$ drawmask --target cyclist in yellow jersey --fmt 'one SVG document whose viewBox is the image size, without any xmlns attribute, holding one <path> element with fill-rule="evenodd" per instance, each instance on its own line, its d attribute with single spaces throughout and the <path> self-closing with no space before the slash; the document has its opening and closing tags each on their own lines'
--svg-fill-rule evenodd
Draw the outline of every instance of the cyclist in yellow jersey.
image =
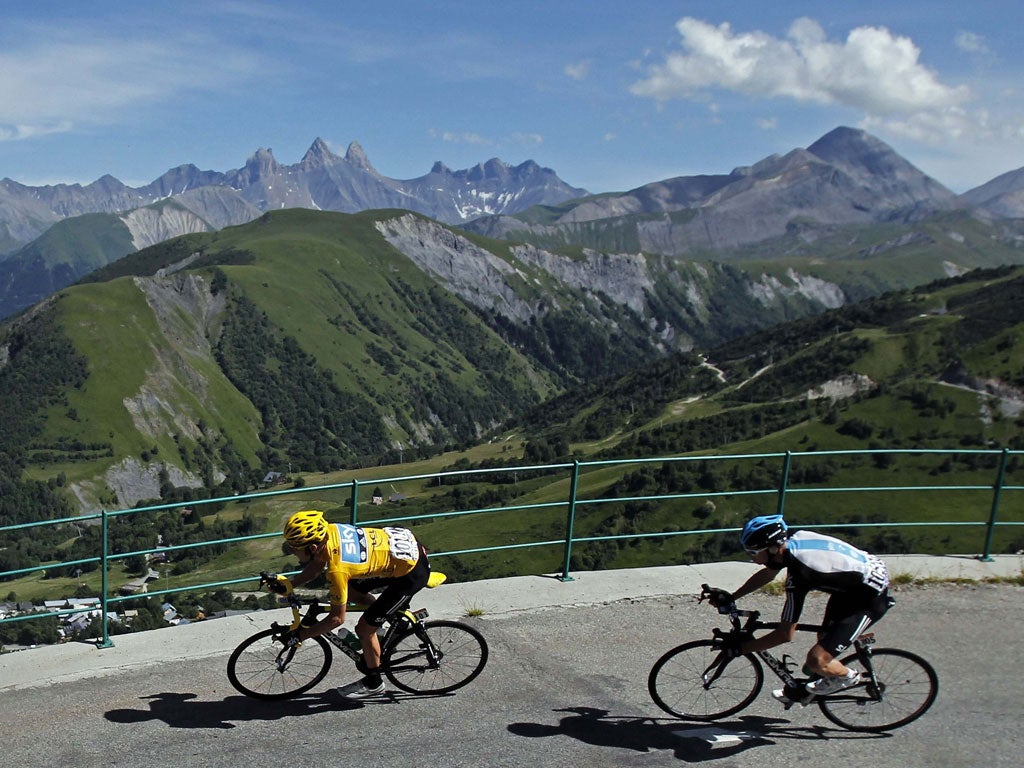
<svg viewBox="0 0 1024 768">
<path fill-rule="evenodd" d="M 431 571 L 426 552 L 408 529 L 394 527 L 370 528 L 328 523 L 320 511 L 308 510 L 294 513 L 285 524 L 283 532 L 288 547 L 298 558 L 304 569 L 290 581 L 293 587 L 302 586 L 324 573 L 329 584 L 330 612 L 312 627 L 299 627 L 295 637 L 300 641 L 335 630 L 344 623 L 348 600 L 370 604 L 356 624 L 355 631 L 361 642 L 366 674 L 362 679 L 338 689 L 344 698 L 359 699 L 384 693 L 385 685 L 380 674 L 380 648 L 376 631 L 392 613 L 409 598 L 426 586 Z M 369 592 L 380 588 L 384 590 L 377 598 Z"/>
</svg>

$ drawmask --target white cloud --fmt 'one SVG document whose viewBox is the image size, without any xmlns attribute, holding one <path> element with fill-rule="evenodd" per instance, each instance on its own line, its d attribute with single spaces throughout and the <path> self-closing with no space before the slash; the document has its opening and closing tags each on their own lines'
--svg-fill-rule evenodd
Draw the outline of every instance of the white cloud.
<svg viewBox="0 0 1024 768">
<path fill-rule="evenodd" d="M 176 97 L 189 90 L 216 90 L 230 87 L 259 72 L 253 55 L 223 47 L 202 49 L 191 41 L 178 38 L 173 41 L 153 40 L 98 39 L 90 36 L 90 42 L 80 42 L 57 34 L 47 43 L 5 48 L 0 55 L 0 140 L 22 139 L 47 133 L 72 131 L 79 124 L 105 124 L 115 120 L 125 111 Z"/>
<path fill-rule="evenodd" d="M 759 118 L 755 121 L 758 127 L 765 130 L 772 130 L 778 127 L 778 119 L 773 117 L 774 118 Z"/>
<path fill-rule="evenodd" d="M 544 140 L 542 135 L 535 133 L 514 133 L 512 136 L 512 141 L 517 144 L 525 146 L 534 146 L 542 144 Z"/>
<path fill-rule="evenodd" d="M 489 139 L 474 132 L 464 132 L 444 131 L 435 129 L 431 129 L 428 134 L 434 138 L 440 138 L 443 142 L 457 144 L 466 144 L 488 146 L 494 144 L 493 140 Z"/>
<path fill-rule="evenodd" d="M 960 31 L 955 35 L 954 42 L 957 48 L 966 52 L 976 54 L 989 55 L 991 52 L 983 36 L 969 31 Z"/>
<path fill-rule="evenodd" d="M 804 102 L 847 106 L 878 118 L 926 113 L 934 115 L 961 108 L 972 97 L 968 88 L 943 84 L 937 74 L 919 62 L 920 51 L 910 38 L 899 36 L 882 27 L 859 27 L 851 31 L 843 42 L 828 41 L 823 28 L 814 20 L 803 18 L 793 22 L 785 40 L 757 31 L 737 34 L 728 23 L 715 26 L 687 16 L 675 24 L 682 38 L 683 53 L 670 53 L 662 64 L 648 68 L 647 77 L 631 86 L 632 93 L 662 101 L 674 98 L 696 98 L 715 88 L 751 96 L 784 98 Z"/>
<path fill-rule="evenodd" d="M 591 63 L 587 59 L 580 62 L 569 64 L 564 67 L 564 73 L 573 80 L 581 81 L 585 79 L 589 74 Z"/>
</svg>

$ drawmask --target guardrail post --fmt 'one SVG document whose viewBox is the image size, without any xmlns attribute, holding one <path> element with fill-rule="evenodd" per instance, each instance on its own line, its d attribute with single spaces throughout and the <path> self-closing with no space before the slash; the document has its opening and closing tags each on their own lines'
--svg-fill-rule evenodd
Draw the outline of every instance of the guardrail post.
<svg viewBox="0 0 1024 768">
<path fill-rule="evenodd" d="M 777 508 L 777 514 L 782 515 L 784 514 L 785 495 L 788 484 L 788 479 L 790 471 L 792 455 L 791 451 L 787 450 L 785 455 L 779 489 Z"/>
<path fill-rule="evenodd" d="M 562 574 L 559 578 L 562 582 L 574 581 L 569 572 L 572 545 L 573 539 L 576 499 L 580 464 L 578 460 L 574 460 L 571 478 L 570 478 L 569 501 L 566 525 L 566 534 Z"/>
<path fill-rule="evenodd" d="M 355 479 L 352 480 L 351 502 L 350 517 L 350 521 L 353 526 L 356 526 L 358 521 L 358 488 L 359 482 Z"/>
<path fill-rule="evenodd" d="M 104 508 L 101 512 L 101 594 L 100 598 L 101 610 L 102 638 L 97 644 L 98 649 L 113 647 L 109 633 L 108 606 L 108 562 L 109 548 L 108 525 L 108 513 Z"/>
<path fill-rule="evenodd" d="M 1009 452 L 1009 448 L 1003 448 L 997 474 L 987 528 L 983 554 L 979 559 L 984 562 L 991 562 L 995 559 L 991 555 L 991 550 L 1001 493 L 1004 484 Z"/>
</svg>

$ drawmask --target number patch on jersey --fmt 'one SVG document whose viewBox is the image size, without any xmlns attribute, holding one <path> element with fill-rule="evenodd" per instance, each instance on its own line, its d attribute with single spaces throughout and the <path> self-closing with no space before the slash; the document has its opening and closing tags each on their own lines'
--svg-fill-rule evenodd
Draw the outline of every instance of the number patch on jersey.
<svg viewBox="0 0 1024 768">
<path fill-rule="evenodd" d="M 389 541 L 391 555 L 396 558 L 411 562 L 417 562 L 419 555 L 419 548 L 416 539 L 408 529 L 393 527 L 385 527 L 383 530 L 387 533 Z"/>
</svg>

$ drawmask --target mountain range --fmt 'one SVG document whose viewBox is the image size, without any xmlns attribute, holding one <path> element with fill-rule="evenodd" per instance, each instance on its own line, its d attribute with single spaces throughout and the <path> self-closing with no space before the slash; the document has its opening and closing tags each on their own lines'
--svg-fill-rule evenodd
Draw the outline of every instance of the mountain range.
<svg viewBox="0 0 1024 768">
<path fill-rule="evenodd" d="M 839 127 L 812 144 L 721 175 L 682 177 L 657 181 L 626 192 L 591 195 L 560 180 L 555 172 L 528 161 L 512 168 L 496 158 L 466 170 L 452 171 L 438 161 L 427 175 L 406 181 L 387 178 L 375 171 L 359 144 L 352 142 L 343 158 L 332 153 L 321 139 L 316 139 L 297 165 L 280 165 L 269 149 L 258 149 L 240 169 L 225 172 L 203 171 L 191 164 L 172 169 L 145 187 L 130 188 L 108 175 L 90 185 L 24 186 L 5 178 L 0 184 L 0 252 L 8 254 L 0 262 L 0 318 L 21 310 L 86 274 L 139 249 L 182 234 L 211 231 L 248 222 L 268 211 L 292 208 L 346 212 L 388 208 L 405 209 L 494 238 L 513 240 L 551 249 L 582 246 L 605 252 L 639 252 L 715 260 L 795 255 L 834 258 L 836 244 L 874 239 L 879 226 L 888 229 L 887 247 L 923 241 L 919 225 L 938 216 L 963 212 L 989 230 L 989 240 L 1005 247 L 1019 242 L 1019 220 L 1024 218 L 1024 169 L 1013 171 L 959 196 L 921 172 L 883 142 L 861 130 Z"/>
<path fill-rule="evenodd" d="M 1005 179 L 979 195 L 988 208 L 970 207 L 863 132 L 838 129 L 810 147 L 721 177 L 675 179 L 623 195 L 604 195 L 533 207 L 513 219 L 572 229 L 557 218 L 588 206 L 656 204 L 666 209 L 582 221 L 589 238 L 626 237 L 628 219 L 637 237 L 644 222 L 728 221 L 739 210 L 760 211 L 767 235 L 754 243 L 735 233 L 732 247 L 679 254 L 630 247 L 595 248 L 585 238 L 551 248 L 535 242 L 494 238 L 402 208 L 343 213 L 297 207 L 269 210 L 246 223 L 179 234 L 78 273 L 85 244 L 106 253 L 126 232 L 108 225 L 122 214 L 90 214 L 68 218 L 34 241 L 40 259 L 57 253 L 64 283 L 0 325 L 0 458 L 59 488 L 83 511 L 127 505 L 192 489 L 237 490 L 251 487 L 266 470 L 325 471 L 470 444 L 560 392 L 623 374 L 642 378 L 654 364 L 707 350 L 794 319 L 814 317 L 894 289 L 905 289 L 986 267 L 1024 263 L 1018 220 L 996 217 L 990 206 L 1011 204 L 1014 179 Z M 130 213 L 171 224 L 180 203 L 170 198 Z M 186 190 L 213 196 L 218 186 Z M 671 367 L 658 378 L 674 381 Z M 480 223 L 514 220 L 506 215 Z"/>
<path fill-rule="evenodd" d="M 645 252 L 678 255 L 725 253 L 795 233 L 808 243 L 837 228 L 890 223 L 911 223 L 935 214 L 967 207 L 967 202 L 913 166 L 883 142 L 860 130 L 837 128 L 807 148 L 765 158 L 752 166 L 736 168 L 730 174 L 672 178 L 652 183 L 622 194 L 595 196 L 525 213 L 482 217 L 465 226 L 482 234 L 548 245 L 578 243 L 589 238 L 588 245 L 617 241 Z M 995 200 L 987 198 L 978 202 L 997 210 Z"/>
<path fill-rule="evenodd" d="M 551 170 L 530 161 L 512 167 L 495 158 L 465 170 L 453 171 L 438 161 L 426 175 L 408 180 L 391 179 L 376 172 L 360 145 L 353 141 L 343 158 L 331 152 L 324 141 L 317 138 L 297 165 L 280 165 L 270 149 L 258 149 L 241 168 L 225 172 L 204 171 L 189 163 L 170 170 L 149 184 L 135 189 L 108 175 L 88 185 L 26 186 L 5 178 L 0 183 L 0 317 L 24 308 L 85 274 L 127 254 L 175 236 L 247 223 L 268 211 L 292 208 L 345 212 L 382 208 L 399 208 L 415 211 L 446 223 L 460 223 L 479 215 L 513 213 L 537 205 L 553 204 L 586 194 L 584 189 L 568 186 Z"/>
</svg>

